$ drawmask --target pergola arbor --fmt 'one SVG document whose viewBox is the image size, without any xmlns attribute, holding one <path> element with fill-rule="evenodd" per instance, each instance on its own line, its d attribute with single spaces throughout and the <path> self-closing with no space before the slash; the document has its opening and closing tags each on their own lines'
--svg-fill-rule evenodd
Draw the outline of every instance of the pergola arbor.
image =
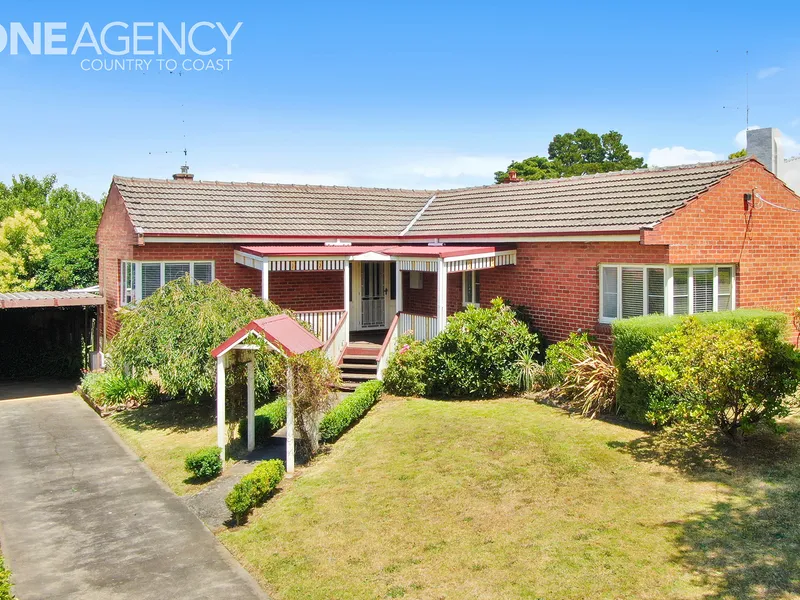
<svg viewBox="0 0 800 600">
<path fill-rule="evenodd" d="M 255 392 L 254 386 L 255 360 L 255 352 L 261 350 L 261 345 L 244 343 L 251 336 L 255 336 L 263 340 L 268 348 L 287 358 L 323 347 L 320 340 L 288 315 L 283 314 L 252 321 L 213 350 L 211 354 L 216 360 L 217 416 L 217 441 L 224 464 L 226 443 L 225 422 L 225 407 L 226 399 L 225 372 L 226 364 L 239 363 L 247 363 L 247 451 L 252 451 L 255 446 L 255 418 L 254 414 Z M 294 432 L 293 377 L 291 366 L 287 360 L 286 389 L 287 410 L 286 429 L 287 450 L 286 471 L 291 474 L 294 470 Z"/>
</svg>

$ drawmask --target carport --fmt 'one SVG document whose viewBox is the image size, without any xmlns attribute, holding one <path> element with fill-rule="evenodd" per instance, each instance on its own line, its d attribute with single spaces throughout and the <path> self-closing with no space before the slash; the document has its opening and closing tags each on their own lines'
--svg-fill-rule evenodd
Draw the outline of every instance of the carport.
<svg viewBox="0 0 800 600">
<path fill-rule="evenodd" d="M 89 353 L 95 349 L 97 337 L 97 307 L 103 304 L 104 298 L 90 288 L 82 290 L 0 293 L 0 380 L 43 378 L 74 378 L 78 376 L 82 367 L 89 364 Z"/>
</svg>

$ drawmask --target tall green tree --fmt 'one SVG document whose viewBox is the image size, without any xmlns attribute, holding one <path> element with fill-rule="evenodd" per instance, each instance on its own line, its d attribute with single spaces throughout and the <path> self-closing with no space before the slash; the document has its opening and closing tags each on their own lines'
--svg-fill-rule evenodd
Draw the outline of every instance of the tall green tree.
<svg viewBox="0 0 800 600">
<path fill-rule="evenodd" d="M 58 186 L 55 174 L 39 178 L 28 175 L 13 176 L 10 186 L 0 183 L 0 220 L 27 209 L 38 211 L 46 224 L 43 228 L 44 240 L 48 247 L 46 254 L 37 264 L 34 276 L 37 289 L 56 290 L 90 286 L 97 283 L 97 265 L 98 253 L 94 238 L 102 211 L 102 205 L 87 195 L 67 186 Z"/>
<path fill-rule="evenodd" d="M 534 180 L 573 176 L 585 174 L 599 173 L 646 167 L 644 159 L 631 156 L 628 146 L 622 142 L 622 134 L 613 130 L 601 135 L 578 128 L 575 132 L 555 135 L 548 147 L 548 157 L 536 156 L 519 161 L 512 162 L 506 170 L 495 172 L 495 183 L 503 183 L 509 181 L 509 171 L 515 171 L 518 179 Z"/>
<path fill-rule="evenodd" d="M 0 293 L 25 291 L 33 289 L 37 283 L 35 274 L 49 249 L 45 239 L 44 229 L 46 225 L 40 212 L 30 209 L 26 209 L 22 211 L 16 210 L 13 215 L 7 217 L 0 221 Z"/>
</svg>

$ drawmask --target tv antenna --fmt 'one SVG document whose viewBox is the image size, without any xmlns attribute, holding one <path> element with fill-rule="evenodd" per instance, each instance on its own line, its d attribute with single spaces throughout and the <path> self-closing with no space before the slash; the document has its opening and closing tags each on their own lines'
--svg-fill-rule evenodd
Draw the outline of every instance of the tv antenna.
<svg viewBox="0 0 800 600">
<path fill-rule="evenodd" d="M 745 50 L 745 112 L 746 124 L 745 131 L 749 131 L 749 114 L 750 110 L 749 97 L 749 50 Z M 722 109 L 741 110 L 741 107 L 737 106 L 722 105 Z M 715 52 L 719 53 L 719 49 Z"/>
</svg>

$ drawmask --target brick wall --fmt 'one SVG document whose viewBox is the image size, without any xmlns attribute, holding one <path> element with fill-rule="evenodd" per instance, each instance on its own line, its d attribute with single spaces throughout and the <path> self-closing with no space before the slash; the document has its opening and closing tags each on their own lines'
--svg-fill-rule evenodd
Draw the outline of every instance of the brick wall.
<svg viewBox="0 0 800 600">
<path fill-rule="evenodd" d="M 513 304 L 524 305 L 529 308 L 536 328 L 550 341 L 557 341 L 580 329 L 592 331 L 601 342 L 609 343 L 609 327 L 598 325 L 599 305 L 599 278 L 598 263 L 663 263 L 667 261 L 667 248 L 663 246 L 644 246 L 636 242 L 620 243 L 555 243 L 519 243 L 517 249 L 517 265 L 485 270 L 481 272 L 481 304 L 486 307 L 494 297 L 501 297 Z"/>
<path fill-rule="evenodd" d="M 410 281 L 408 272 L 403 272 L 403 311 L 422 315 L 436 317 L 437 292 L 438 282 L 436 273 L 422 272 L 423 284 L 422 289 L 410 289 Z M 462 273 L 449 273 L 448 277 L 447 290 L 447 312 L 449 316 L 463 309 L 462 300 Z"/>
<path fill-rule="evenodd" d="M 102 335 L 110 338 L 118 332 L 119 325 L 114 316 L 114 311 L 119 305 L 120 277 L 120 261 L 132 258 L 133 248 L 137 243 L 137 237 L 116 186 L 111 186 L 104 211 L 98 227 L 96 238 L 99 249 L 99 271 L 98 275 L 100 292 L 106 299 L 106 306 L 99 307 L 98 316 Z"/>
<path fill-rule="evenodd" d="M 794 193 L 758 163 L 750 162 L 658 226 L 644 233 L 644 243 L 670 244 L 670 263 L 737 263 L 737 306 L 765 308 L 790 313 L 800 298 L 800 214 L 779 209 L 755 200 L 755 209 L 744 211 L 743 194 L 756 190 L 763 198 L 778 205 L 800 210 L 800 201 Z"/>
<path fill-rule="evenodd" d="M 299 272 L 270 272 L 269 279 L 269 299 L 282 307 L 298 311 L 342 310 L 344 306 L 344 272 L 338 271 Z"/>
</svg>

